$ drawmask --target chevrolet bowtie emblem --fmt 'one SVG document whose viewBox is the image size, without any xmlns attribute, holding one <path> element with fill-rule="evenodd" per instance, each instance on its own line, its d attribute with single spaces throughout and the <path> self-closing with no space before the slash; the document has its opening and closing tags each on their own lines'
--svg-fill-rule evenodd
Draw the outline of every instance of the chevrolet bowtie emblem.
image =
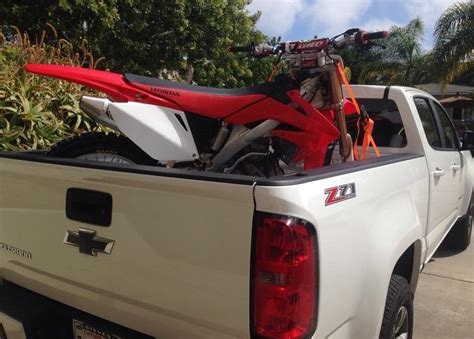
<svg viewBox="0 0 474 339">
<path fill-rule="evenodd" d="M 95 236 L 96 232 L 92 230 L 80 228 L 78 231 L 66 231 L 64 239 L 64 243 L 75 246 L 79 247 L 80 253 L 96 256 L 98 251 L 99 252 L 110 254 L 114 245 L 114 241 L 109 239 L 104 238 Z"/>
</svg>

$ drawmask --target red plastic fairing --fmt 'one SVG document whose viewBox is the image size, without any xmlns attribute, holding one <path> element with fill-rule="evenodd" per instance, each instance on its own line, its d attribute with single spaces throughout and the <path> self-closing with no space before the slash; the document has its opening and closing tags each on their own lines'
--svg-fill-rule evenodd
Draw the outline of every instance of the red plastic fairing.
<svg viewBox="0 0 474 339">
<path fill-rule="evenodd" d="M 155 96 L 151 96 L 150 94 L 131 86 L 124 81 L 121 74 L 97 70 L 78 67 L 57 65 L 35 64 L 28 64 L 24 68 L 30 72 L 46 76 L 54 77 L 60 79 L 80 84 L 97 90 L 105 93 L 114 100 L 120 102 L 132 101 L 158 105 L 181 110 L 179 106 L 165 99 Z"/>
<path fill-rule="evenodd" d="M 305 131 L 301 132 L 274 130 L 272 134 L 299 146 L 298 152 L 294 160 L 296 162 L 304 159 L 304 169 L 307 170 L 323 166 L 327 150 L 328 145 L 336 140 L 341 135 L 333 123 L 329 120 L 319 111 L 312 106 L 300 96 L 299 91 L 290 91 L 288 94 L 292 101 L 298 104 L 307 114 L 308 123 Z"/>
<path fill-rule="evenodd" d="M 293 107 L 284 104 L 270 97 L 268 97 L 263 100 L 256 102 L 225 118 L 225 121 L 232 124 L 246 124 L 258 121 L 261 121 L 269 119 L 274 119 L 298 128 L 301 129 L 305 129 L 307 124 L 307 119 L 304 115 L 297 111 Z"/>
<path fill-rule="evenodd" d="M 232 114 L 245 107 L 265 98 L 267 96 L 260 94 L 254 94 L 234 96 L 230 95 L 208 94 L 200 92 L 189 91 L 178 88 L 168 88 L 153 86 L 142 84 L 132 83 L 133 86 L 154 95 L 157 93 L 162 97 L 179 105 L 185 111 L 212 118 L 221 119 Z"/>
<path fill-rule="evenodd" d="M 345 116 L 346 115 L 357 114 L 357 110 L 355 105 L 354 104 L 351 100 L 344 99 L 343 104 L 343 108 Z"/>
<path fill-rule="evenodd" d="M 287 93 L 291 100 L 299 105 L 308 115 L 302 114 L 289 105 L 285 105 L 271 98 L 267 98 L 247 107 L 225 119 L 228 122 L 234 124 L 243 124 L 270 119 L 274 119 L 300 129 L 303 131 L 274 130 L 272 134 L 295 144 L 299 147 L 298 155 L 296 161 L 305 160 L 305 169 L 310 169 L 322 166 L 324 162 L 327 146 L 339 137 L 339 131 L 329 119 L 319 111 L 312 106 L 301 97 L 298 90 L 294 90 Z"/>
</svg>

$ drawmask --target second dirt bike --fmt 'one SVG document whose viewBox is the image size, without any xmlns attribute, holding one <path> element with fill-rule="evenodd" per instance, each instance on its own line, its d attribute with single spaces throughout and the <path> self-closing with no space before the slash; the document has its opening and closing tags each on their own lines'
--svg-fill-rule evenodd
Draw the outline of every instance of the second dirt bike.
<svg viewBox="0 0 474 339">
<path fill-rule="evenodd" d="M 273 77 L 266 82 L 252 87 L 237 89 L 211 88 L 184 84 L 131 74 L 121 74 L 69 66 L 29 64 L 25 67 L 28 71 L 85 85 L 107 94 L 108 98 L 82 96 L 81 108 L 95 120 L 123 134 L 119 136 L 112 134 L 84 134 L 61 142 L 51 150 L 50 155 L 99 161 L 198 169 L 208 171 L 245 174 L 259 176 L 270 176 L 282 174 L 281 163 L 293 166 L 299 165 L 307 169 L 317 168 L 327 163 L 332 149 L 339 148 L 341 162 L 358 155 L 353 153 L 352 140 L 346 129 L 345 114 L 359 112 L 356 101 L 343 100 L 341 84 L 345 79 L 342 70 L 342 59 L 334 53 L 336 49 L 355 44 L 365 45 L 372 40 L 388 37 L 386 31 L 370 33 L 356 29 L 351 29 L 331 39 L 325 38 L 306 41 L 294 41 L 281 43 L 276 46 L 256 45 L 233 47 L 230 52 L 245 52 L 254 57 L 276 56 L 274 70 L 282 60 L 288 62 L 290 72 Z M 361 125 L 369 119 L 363 117 Z"/>
</svg>

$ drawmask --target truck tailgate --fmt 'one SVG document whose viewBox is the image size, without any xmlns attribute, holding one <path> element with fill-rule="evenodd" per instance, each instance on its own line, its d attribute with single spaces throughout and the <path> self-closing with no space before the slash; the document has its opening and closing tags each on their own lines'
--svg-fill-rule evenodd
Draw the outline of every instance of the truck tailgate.
<svg viewBox="0 0 474 339">
<path fill-rule="evenodd" d="M 159 338 L 198 337 L 248 337 L 249 321 L 249 280 L 253 208 L 252 184 L 237 184 L 175 178 L 41 163 L 12 159 L 0 158 L 0 255 L 1 277 L 43 295 L 103 318 Z M 112 196 L 112 218 L 110 226 L 100 226 L 69 219 L 65 214 L 66 193 L 69 188 L 87 189 L 107 193 Z M 80 228 L 95 231 L 96 236 L 115 241 L 110 254 L 99 253 L 95 256 L 80 253 L 79 248 L 64 243 L 66 231 L 76 231 Z"/>
</svg>

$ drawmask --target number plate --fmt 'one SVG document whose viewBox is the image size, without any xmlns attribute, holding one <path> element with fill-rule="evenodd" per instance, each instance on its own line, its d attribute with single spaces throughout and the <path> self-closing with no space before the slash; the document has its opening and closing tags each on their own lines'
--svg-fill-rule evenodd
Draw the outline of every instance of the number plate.
<svg viewBox="0 0 474 339">
<path fill-rule="evenodd" d="M 122 338 L 114 334 L 106 332 L 75 319 L 72 320 L 73 326 L 74 339 L 122 339 Z"/>
</svg>

